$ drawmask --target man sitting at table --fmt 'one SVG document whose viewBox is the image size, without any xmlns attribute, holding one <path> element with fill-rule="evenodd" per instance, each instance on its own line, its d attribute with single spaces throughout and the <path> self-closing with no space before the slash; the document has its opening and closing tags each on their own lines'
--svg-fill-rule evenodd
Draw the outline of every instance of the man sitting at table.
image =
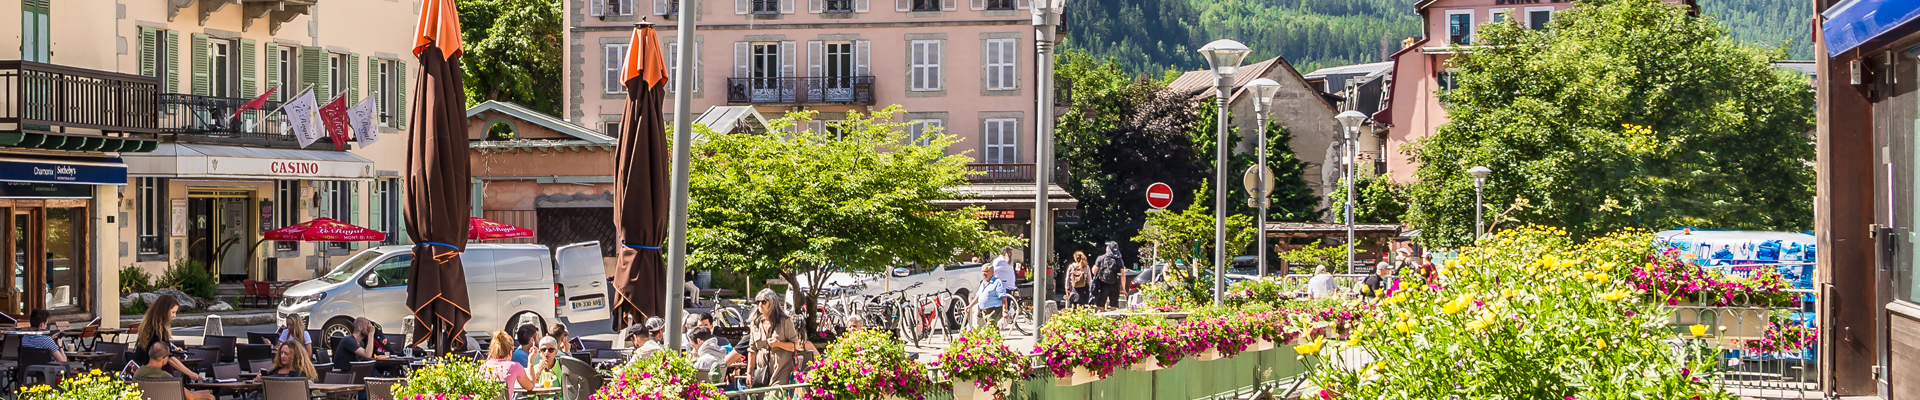
<svg viewBox="0 0 1920 400">
<path fill-rule="evenodd" d="M 27 348 L 34 348 L 48 350 L 54 361 L 63 363 L 69 360 L 59 344 L 48 333 L 42 334 L 24 335 L 20 346 Z M 29 314 L 31 329 L 45 332 L 48 328 L 47 324 L 50 317 L 49 311 L 44 309 L 35 309 Z"/>
<path fill-rule="evenodd" d="M 364 318 L 356 318 L 355 323 L 355 331 L 348 336 L 340 339 L 333 353 L 334 369 L 342 372 L 351 371 L 352 363 L 373 359 L 374 352 L 372 347 L 364 344 L 372 342 L 374 329 L 371 320 Z"/>
<path fill-rule="evenodd" d="M 177 380 L 178 378 L 163 369 L 167 366 L 170 359 L 170 348 L 165 342 L 156 342 L 146 350 L 148 357 L 149 363 L 138 368 L 134 373 L 135 379 L 162 380 Z M 186 400 L 214 400 L 214 396 L 208 391 L 185 391 Z"/>
</svg>

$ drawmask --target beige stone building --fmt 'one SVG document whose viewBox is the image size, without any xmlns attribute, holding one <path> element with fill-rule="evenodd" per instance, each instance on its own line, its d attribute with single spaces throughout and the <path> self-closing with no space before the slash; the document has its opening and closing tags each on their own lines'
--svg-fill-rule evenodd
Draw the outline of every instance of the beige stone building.
<svg viewBox="0 0 1920 400">
<path fill-rule="evenodd" d="M 1275 95 L 1267 119 L 1287 127 L 1292 135 L 1291 146 L 1297 158 L 1304 164 L 1303 178 L 1317 196 L 1326 197 L 1341 180 L 1340 159 L 1341 126 L 1333 117 L 1339 112 L 1321 92 L 1319 87 L 1310 83 L 1285 59 L 1276 57 L 1240 67 L 1233 77 L 1229 100 L 1230 123 L 1241 137 L 1234 151 L 1239 154 L 1255 151 L 1257 129 L 1253 107 L 1254 99 L 1245 86 L 1258 78 L 1268 78 L 1280 84 L 1281 88 Z M 1169 90 L 1191 94 L 1196 101 L 1214 101 L 1214 74 L 1209 70 L 1187 71 L 1167 85 Z M 1328 207 L 1329 203 L 1323 200 L 1321 207 Z"/>
<path fill-rule="evenodd" d="M 17 81 L 24 75 L 56 73 L 64 80 L 51 84 L 53 97 L 78 114 L 48 125 L 0 117 L 0 136 L 79 137 L 77 151 L 45 145 L 18 149 L 23 156 L 72 159 L 91 157 L 113 161 L 88 164 L 118 166 L 122 175 L 118 184 L 99 185 L 89 197 L 61 191 L 66 209 L 28 207 L 29 199 L 15 200 L 7 213 L 29 223 L 58 215 L 89 236 L 64 262 L 83 263 L 81 277 L 62 276 L 54 256 L 28 261 L 31 280 L 72 280 L 41 285 L 21 284 L 4 294 L 6 312 L 40 306 L 108 317 L 118 314 L 117 271 L 142 267 L 155 276 L 170 264 L 191 261 L 208 265 L 226 281 L 308 279 L 367 243 L 261 243 L 248 252 L 264 231 L 324 216 L 388 232 L 390 242 L 404 241 L 399 215 L 399 173 L 404 164 L 406 138 L 403 129 L 412 32 L 418 4 L 415 0 L 266 1 L 163 0 L 0 0 L 0 9 L 24 18 L 0 18 L 0 37 L 19 45 L 0 45 L 0 60 L 25 60 L 2 78 Z M 323 103 L 339 94 L 350 104 L 377 96 L 381 115 L 379 141 L 366 147 L 346 142 L 343 152 L 329 139 L 301 149 L 284 130 L 282 117 L 269 111 L 309 86 Z M 1 113 L 35 109 L 41 99 L 13 97 L 0 104 Z M 232 115 L 249 99 L 278 86 L 266 108 Z M 20 242 L 26 249 L 47 243 Z"/>
</svg>

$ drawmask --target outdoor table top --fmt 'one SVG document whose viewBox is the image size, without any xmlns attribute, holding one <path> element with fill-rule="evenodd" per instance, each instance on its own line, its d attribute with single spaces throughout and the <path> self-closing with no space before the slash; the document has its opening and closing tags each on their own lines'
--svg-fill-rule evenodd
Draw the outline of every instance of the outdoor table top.
<svg viewBox="0 0 1920 400">
<path fill-rule="evenodd" d="M 383 357 L 385 358 L 377 357 L 373 361 L 377 364 L 388 364 L 401 365 L 410 364 L 414 362 L 424 360 L 424 358 L 412 357 L 405 357 L 394 356 L 390 357 Z"/>
<path fill-rule="evenodd" d="M 552 394 L 561 393 L 564 389 L 561 387 L 537 387 L 533 388 L 523 388 L 523 392 L 532 395 Z"/>
<path fill-rule="evenodd" d="M 192 389 L 216 389 L 239 390 L 257 390 L 261 388 L 262 383 L 251 380 L 240 380 L 232 382 L 190 382 L 185 384 L 185 387 Z"/>
<path fill-rule="evenodd" d="M 355 392 L 364 390 L 365 384 L 335 384 L 313 383 L 309 385 L 309 390 L 325 393 Z"/>
<path fill-rule="evenodd" d="M 94 360 L 107 359 L 115 356 L 113 354 L 102 352 L 66 352 L 68 359 Z"/>
</svg>

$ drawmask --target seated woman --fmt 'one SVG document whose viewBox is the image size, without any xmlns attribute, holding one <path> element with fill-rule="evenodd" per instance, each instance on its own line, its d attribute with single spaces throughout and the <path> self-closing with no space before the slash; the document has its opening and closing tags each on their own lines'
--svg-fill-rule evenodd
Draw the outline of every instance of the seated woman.
<svg viewBox="0 0 1920 400">
<path fill-rule="evenodd" d="M 512 337 L 503 331 L 495 331 L 492 335 L 492 341 L 494 345 L 489 348 L 489 359 L 481 365 L 482 370 L 491 375 L 493 379 L 507 383 L 509 392 L 523 392 L 527 389 L 535 387 L 534 383 L 528 373 L 527 369 L 512 359 L 514 347 Z"/>
<path fill-rule="evenodd" d="M 558 387 L 564 383 L 563 376 L 563 369 L 557 361 L 561 357 L 560 352 L 562 347 L 561 342 L 550 336 L 539 338 L 536 353 L 531 358 L 537 376 L 536 383 L 539 387 Z"/>
<path fill-rule="evenodd" d="M 266 377 L 299 377 L 306 378 L 312 381 L 318 382 L 319 376 L 311 362 L 309 356 L 305 353 L 303 344 L 295 342 L 282 342 L 278 347 L 271 369 L 262 372 L 254 381 L 260 381 Z"/>
</svg>

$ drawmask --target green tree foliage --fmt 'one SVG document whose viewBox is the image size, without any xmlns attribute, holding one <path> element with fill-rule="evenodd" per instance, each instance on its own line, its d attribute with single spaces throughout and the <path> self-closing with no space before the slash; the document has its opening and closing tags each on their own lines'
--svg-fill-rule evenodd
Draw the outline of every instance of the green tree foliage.
<svg viewBox="0 0 1920 400">
<path fill-rule="evenodd" d="M 1474 190 L 1466 169 L 1479 164 L 1493 168 L 1486 187 L 1487 204 L 1506 204 L 1510 198 L 1531 205 L 1506 216 L 1516 222 L 1564 227 L 1575 238 L 1585 238 L 1628 227 L 1659 229 L 1683 226 L 1723 229 L 1803 230 L 1811 227 L 1813 145 L 1805 135 L 1812 126 L 1812 93 L 1804 77 L 1769 66 L 1784 54 L 1733 41 L 1713 19 L 1688 17 L 1686 8 L 1650 0 L 1595 2 L 1558 14 L 1552 30 L 1538 31 L 1503 25 L 1485 28 L 1483 36 L 1492 46 L 1453 57 L 1450 68 L 1457 72 L 1458 89 L 1442 94 L 1452 121 L 1417 143 L 1411 153 L 1420 162 L 1410 215 L 1431 245 L 1460 246 L 1471 233 Z"/>
<path fill-rule="evenodd" d="M 464 47 L 463 65 L 465 89 L 469 106 L 490 100 L 507 101 L 558 116 L 560 109 L 561 86 L 561 64 L 562 30 L 561 3 L 557 0 L 457 0 Z"/>
<path fill-rule="evenodd" d="M 829 274 L 840 272 L 877 273 L 892 265 L 911 263 L 934 265 L 947 264 L 960 251 L 984 254 L 1019 241 L 997 231 L 987 230 L 975 207 L 948 211 L 933 201 L 955 198 L 949 188 L 966 183 L 968 156 L 945 153 L 958 138 L 943 132 L 927 136 L 928 145 L 910 143 L 903 123 L 891 122 L 903 113 L 897 105 L 865 115 L 850 111 L 845 120 L 827 122 L 838 132 L 793 131 L 793 126 L 807 126 L 815 112 L 796 112 L 770 122 L 771 134 L 707 135 L 695 147 L 691 169 L 688 243 L 691 268 L 759 275 L 774 274 L 807 288 L 819 288 Z M 812 299 L 814 292 L 810 290 L 802 299 Z"/>
<path fill-rule="evenodd" d="M 1194 201 L 1183 210 L 1175 212 L 1172 208 L 1147 214 L 1147 224 L 1133 240 L 1137 242 L 1154 244 L 1161 261 L 1180 261 L 1189 266 L 1212 265 L 1213 246 L 1216 220 L 1211 201 L 1212 192 L 1204 182 L 1192 193 Z M 1226 219 L 1227 238 L 1226 245 L 1228 249 L 1244 249 L 1255 240 L 1252 217 L 1245 215 L 1229 214 Z"/>
<path fill-rule="evenodd" d="M 1409 204 L 1407 186 L 1393 182 L 1387 175 L 1373 175 L 1359 178 L 1355 182 L 1355 223 L 1404 223 Z M 1329 212 L 1333 213 L 1338 221 L 1344 221 L 1344 203 L 1346 199 L 1346 181 L 1343 177 L 1339 182 L 1339 186 L 1329 196 L 1334 203 Z"/>
<path fill-rule="evenodd" d="M 1287 261 L 1290 265 L 1291 273 L 1301 274 L 1314 272 L 1310 268 L 1314 266 L 1326 266 L 1329 273 L 1345 273 L 1350 271 L 1350 267 L 1341 266 L 1345 263 L 1347 248 L 1351 245 L 1324 246 L 1320 240 L 1316 240 L 1313 244 L 1276 254 L 1277 258 Z M 1357 258 L 1364 258 L 1359 254 L 1366 253 L 1365 249 L 1354 249 Z"/>
</svg>

